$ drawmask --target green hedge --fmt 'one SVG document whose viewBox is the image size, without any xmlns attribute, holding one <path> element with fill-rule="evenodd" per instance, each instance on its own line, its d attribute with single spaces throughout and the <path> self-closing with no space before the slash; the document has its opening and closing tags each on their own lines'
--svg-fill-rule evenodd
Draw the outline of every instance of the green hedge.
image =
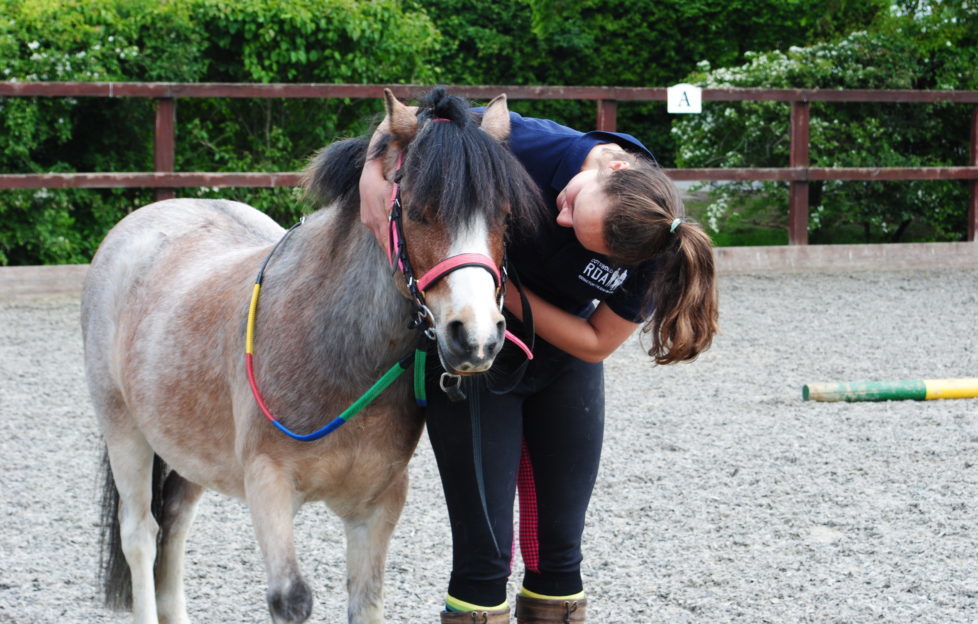
<svg viewBox="0 0 978 624">
<path fill-rule="evenodd" d="M 833 43 L 753 55 L 741 66 L 713 69 L 705 62 L 691 80 L 705 87 L 917 89 L 978 89 L 974 60 L 978 58 L 978 30 L 964 25 L 978 23 L 978 2 L 947 2 L 920 16 L 897 16 L 873 33 L 857 32 Z M 950 104 L 813 103 L 810 112 L 810 163 L 816 167 L 918 167 L 961 166 L 969 163 L 970 106 Z M 810 242 L 959 241 L 965 237 L 968 188 L 961 181 L 830 181 L 810 183 Z M 681 149 L 677 160 L 682 167 L 782 167 L 788 162 L 789 107 L 781 102 L 711 103 L 701 115 L 687 115 L 672 128 Z M 751 226 L 783 229 L 787 225 L 788 184 L 765 182 L 713 185 L 713 201 L 706 211 L 706 224 L 715 235 Z"/>
<path fill-rule="evenodd" d="M 890 7 L 908 14 L 918 3 L 883 0 L 732 0 L 722 3 L 699 0 L 498 0 L 39 0 L 0 0 L 0 80 L 157 81 L 502 84 L 661 86 L 683 81 L 705 59 L 713 68 L 743 64 L 751 50 L 770 51 L 834 41 L 859 28 L 880 29 L 894 23 Z M 234 100 L 180 99 L 178 105 L 176 169 L 186 171 L 295 171 L 318 148 L 338 138 L 363 133 L 380 108 L 378 101 Z M 66 98 L 0 98 L 0 172 L 141 171 L 152 170 L 153 103 L 145 100 Z M 0 264 L 87 262 L 107 229 L 130 210 L 151 200 L 149 190 L 0 191 Z M 666 166 L 673 166 L 685 139 L 670 132 L 673 121 L 661 103 L 621 103 L 617 126 L 643 139 Z M 186 189 L 182 194 L 229 197 L 252 203 L 286 225 L 305 209 L 292 189 Z M 516 101 L 513 109 L 585 129 L 595 122 L 594 102 Z M 944 31 L 926 27 L 905 36 L 927 43 L 937 55 Z M 958 73 L 973 72 L 973 63 L 959 62 Z M 943 5 L 973 4 L 973 0 L 948 0 Z"/>
<path fill-rule="evenodd" d="M 370 83 L 435 81 L 435 72 L 428 60 L 440 44 L 440 33 L 423 12 L 405 10 L 397 0 L 354 2 L 347 0 L 186 0 L 168 2 L 149 0 L 0 0 L 0 80 L 165 81 Z M 183 99 L 178 102 L 177 169 L 191 171 L 296 171 L 317 148 L 340 137 L 365 131 L 378 106 L 376 102 L 332 100 L 227 100 Z M 0 98 L 0 172 L 152 171 L 153 103 L 146 100 L 66 98 Z M 145 190 L 31 190 L 0 193 L 0 264 L 70 263 L 87 262 L 107 230 L 129 211 L 152 200 Z M 253 204 L 285 223 L 304 210 L 292 189 L 234 189 L 228 190 L 186 189 L 191 195 L 234 197 Z"/>
</svg>

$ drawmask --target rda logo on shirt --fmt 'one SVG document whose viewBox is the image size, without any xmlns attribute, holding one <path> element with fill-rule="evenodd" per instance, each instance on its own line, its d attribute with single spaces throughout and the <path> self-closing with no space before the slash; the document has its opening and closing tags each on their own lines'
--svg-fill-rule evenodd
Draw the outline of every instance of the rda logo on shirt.
<svg viewBox="0 0 978 624">
<path fill-rule="evenodd" d="M 591 259 L 577 278 L 591 286 L 605 293 L 609 294 L 613 292 L 623 283 L 627 276 L 629 270 L 622 268 L 617 268 L 613 270 L 607 265 L 596 259 Z"/>
</svg>

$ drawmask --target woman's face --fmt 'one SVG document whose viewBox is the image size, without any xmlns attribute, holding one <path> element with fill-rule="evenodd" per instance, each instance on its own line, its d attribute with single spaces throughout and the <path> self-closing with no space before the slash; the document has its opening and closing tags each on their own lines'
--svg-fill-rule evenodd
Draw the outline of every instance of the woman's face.
<svg viewBox="0 0 978 624">
<path fill-rule="evenodd" d="M 600 169 L 586 169 L 574 176 L 557 197 L 556 202 L 558 210 L 557 224 L 566 227 L 573 228 L 576 237 L 584 248 L 607 256 L 609 252 L 604 236 L 604 223 L 612 201 L 603 191 L 604 176 L 614 170 L 629 167 L 626 161 L 614 161 Z"/>
</svg>

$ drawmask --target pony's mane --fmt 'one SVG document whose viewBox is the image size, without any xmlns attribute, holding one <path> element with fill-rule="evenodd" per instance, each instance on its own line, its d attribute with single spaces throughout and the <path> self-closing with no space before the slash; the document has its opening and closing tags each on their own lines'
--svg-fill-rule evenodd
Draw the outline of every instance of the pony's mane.
<svg viewBox="0 0 978 624">
<path fill-rule="evenodd" d="M 358 183 L 364 164 L 370 136 L 366 136 L 337 141 L 316 153 L 310 161 L 303 174 L 302 184 L 305 188 L 307 198 L 321 205 L 328 205 L 339 200 L 341 206 L 359 208 L 359 190 Z"/>
<path fill-rule="evenodd" d="M 413 199 L 412 205 L 434 209 L 433 216 L 450 228 L 457 228 L 476 212 L 494 220 L 504 218 L 503 206 L 509 206 L 511 223 L 532 229 L 544 215 L 540 194 L 532 180 L 509 149 L 480 128 L 481 116 L 471 111 L 468 103 L 460 97 L 450 95 L 442 88 L 434 88 L 421 102 L 418 112 L 419 125 L 416 136 L 407 147 L 400 175 L 405 189 Z M 336 142 L 316 154 L 305 171 L 304 182 L 308 195 L 323 205 L 338 201 L 343 208 L 352 209 L 359 204 L 358 180 L 365 161 L 369 135 Z M 380 139 L 371 158 L 383 154 L 393 137 L 388 134 Z"/>
</svg>

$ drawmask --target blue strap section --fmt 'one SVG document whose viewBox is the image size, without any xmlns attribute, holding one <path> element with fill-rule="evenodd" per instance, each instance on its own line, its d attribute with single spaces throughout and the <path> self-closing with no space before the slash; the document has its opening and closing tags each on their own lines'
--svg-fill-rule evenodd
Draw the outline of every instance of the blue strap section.
<svg viewBox="0 0 978 624">
<path fill-rule="evenodd" d="M 336 417 L 335 419 L 320 429 L 312 433 L 304 435 L 297 434 L 291 431 L 277 420 L 271 421 L 278 429 L 293 439 L 300 441 L 312 441 L 317 440 L 331 433 L 348 421 L 341 417 Z"/>
</svg>

